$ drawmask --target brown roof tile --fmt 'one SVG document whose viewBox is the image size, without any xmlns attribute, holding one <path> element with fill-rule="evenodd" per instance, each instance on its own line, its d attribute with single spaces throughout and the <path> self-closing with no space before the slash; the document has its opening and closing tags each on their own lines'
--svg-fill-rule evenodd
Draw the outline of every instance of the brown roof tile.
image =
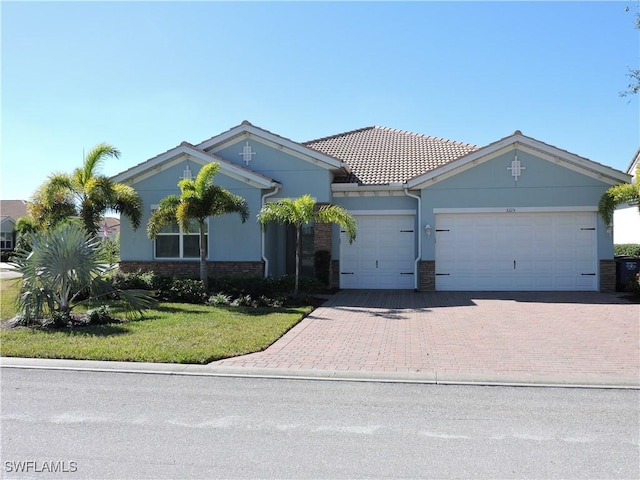
<svg viewBox="0 0 640 480">
<path fill-rule="evenodd" d="M 397 183 L 403 183 L 412 178 L 427 172 L 478 149 L 478 146 L 379 126 L 372 126 L 302 143 L 306 146 L 343 161 L 349 166 L 352 172 L 344 181 L 371 185 Z"/>
<path fill-rule="evenodd" d="M 27 215 L 27 202 L 24 200 L 0 200 L 0 216 L 3 218 L 10 217 L 14 220 Z"/>
</svg>

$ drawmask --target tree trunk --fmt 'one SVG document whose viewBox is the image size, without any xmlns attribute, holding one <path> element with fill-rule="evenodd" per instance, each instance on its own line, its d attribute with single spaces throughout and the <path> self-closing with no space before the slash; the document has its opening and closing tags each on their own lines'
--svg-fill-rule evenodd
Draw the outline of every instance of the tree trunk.
<svg viewBox="0 0 640 480">
<path fill-rule="evenodd" d="M 301 225 L 296 225 L 296 257 L 295 261 L 296 265 L 295 274 L 295 279 L 294 296 L 298 298 L 299 290 L 299 271 L 301 252 Z"/>
<path fill-rule="evenodd" d="M 208 291 L 208 282 L 207 265 L 206 254 L 205 235 L 205 231 L 206 225 L 204 221 L 200 221 L 199 224 L 200 262 L 200 278 L 204 285 L 205 291 Z"/>
</svg>

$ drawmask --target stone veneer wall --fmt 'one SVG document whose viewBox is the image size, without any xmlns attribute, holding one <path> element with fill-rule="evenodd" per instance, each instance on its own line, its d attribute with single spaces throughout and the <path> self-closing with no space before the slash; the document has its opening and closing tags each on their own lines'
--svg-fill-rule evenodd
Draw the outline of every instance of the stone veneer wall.
<svg viewBox="0 0 640 480">
<path fill-rule="evenodd" d="M 422 292 L 426 292 L 435 291 L 435 261 L 420 261 L 419 265 L 419 269 L 418 290 Z"/>
<path fill-rule="evenodd" d="M 122 272 L 134 272 L 138 270 L 147 271 L 152 271 L 161 276 L 186 277 L 199 277 L 199 261 L 151 261 L 147 262 L 137 261 L 122 261 L 119 265 Z M 257 262 L 207 262 L 207 268 L 209 276 L 264 276 L 264 265 L 262 261 Z"/>
<path fill-rule="evenodd" d="M 599 281 L 600 283 L 599 288 L 600 292 L 607 293 L 616 292 L 616 262 L 612 258 L 607 260 L 600 260 L 600 277 Z"/>
<path fill-rule="evenodd" d="M 333 224 L 327 223 L 314 223 L 314 252 L 325 250 L 331 253 L 332 251 L 332 240 Z M 339 276 L 337 282 L 334 280 L 336 269 L 334 265 L 334 261 L 331 261 L 329 275 L 330 287 L 339 287 Z M 322 206 L 329 204 L 324 203 L 315 205 L 316 210 Z"/>
</svg>

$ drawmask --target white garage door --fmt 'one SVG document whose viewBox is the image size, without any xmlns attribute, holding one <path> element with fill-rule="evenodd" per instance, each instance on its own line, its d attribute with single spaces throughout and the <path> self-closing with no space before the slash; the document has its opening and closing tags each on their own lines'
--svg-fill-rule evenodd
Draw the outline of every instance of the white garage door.
<svg viewBox="0 0 640 480">
<path fill-rule="evenodd" d="M 592 212 L 555 212 L 551 213 L 510 213 L 436 214 L 436 289 L 464 291 L 491 290 L 495 291 L 524 290 L 540 291 L 567 290 L 587 291 L 597 290 L 596 214 Z"/>
<path fill-rule="evenodd" d="M 340 287 L 347 289 L 414 289 L 415 235 L 415 217 L 411 215 L 362 215 L 355 217 L 358 227 L 356 240 L 350 245 L 345 232 L 341 233 L 340 254 Z"/>
</svg>

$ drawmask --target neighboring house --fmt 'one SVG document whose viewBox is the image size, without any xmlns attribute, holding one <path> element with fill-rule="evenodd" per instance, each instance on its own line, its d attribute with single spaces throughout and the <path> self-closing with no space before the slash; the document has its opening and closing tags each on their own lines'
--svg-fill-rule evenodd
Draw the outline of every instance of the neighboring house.
<svg viewBox="0 0 640 480">
<path fill-rule="evenodd" d="M 120 232 L 120 218 L 114 217 L 104 217 L 101 221 L 99 226 L 98 235 L 101 239 L 105 239 L 114 240 Z"/>
<path fill-rule="evenodd" d="M 4 259 L 4 257 L 15 248 L 16 236 L 15 225 L 17 220 L 21 217 L 27 215 L 27 202 L 23 200 L 0 200 L 0 253 Z"/>
<path fill-rule="evenodd" d="M 198 233 L 188 235 L 176 228 L 166 228 L 152 243 L 144 228 L 153 209 L 165 195 L 180 193 L 176 183 L 183 177 L 195 176 L 202 165 L 215 161 L 221 165 L 215 183 L 246 199 L 250 209 L 250 220 L 243 224 L 236 213 L 209 219 L 207 242 L 210 275 L 256 275 L 279 276 L 293 272 L 294 233 L 292 228 L 273 224 L 263 231 L 254 217 L 266 202 L 309 194 L 320 204 L 331 203 L 345 207 L 358 221 L 357 239 L 351 245 L 336 225 L 318 225 L 305 227 L 303 242 L 303 273 L 312 274 L 314 251 L 331 251 L 333 286 L 357 289 L 477 290 L 592 290 L 613 291 L 616 287 L 612 237 L 597 215 L 598 200 L 609 186 L 630 181 L 629 175 L 516 132 L 484 147 L 381 127 L 364 128 L 300 144 L 245 122 L 196 145 L 184 143 L 113 177 L 114 181 L 132 185 L 143 199 L 145 211 L 141 229 L 134 231 L 126 217 L 121 218 L 121 269 L 151 269 L 160 274 L 198 276 Z"/>
<path fill-rule="evenodd" d="M 632 204 L 624 204 L 619 206 L 614 213 L 613 222 L 613 234 L 614 244 L 624 244 L 631 243 L 640 244 L 640 211 L 636 202 Z M 628 174 L 632 175 L 632 183 L 637 184 L 638 180 L 637 175 L 637 169 L 640 158 L 640 149 L 639 147 L 627 170 Z"/>
</svg>

